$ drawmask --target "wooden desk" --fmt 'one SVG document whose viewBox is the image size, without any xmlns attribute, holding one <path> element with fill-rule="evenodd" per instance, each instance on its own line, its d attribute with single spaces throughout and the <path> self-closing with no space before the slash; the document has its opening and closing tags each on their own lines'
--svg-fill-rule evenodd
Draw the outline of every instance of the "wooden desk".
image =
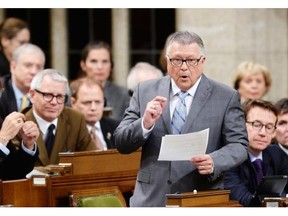
<svg viewBox="0 0 288 216">
<path fill-rule="evenodd" d="M 79 152 L 71 154 L 61 154 L 60 159 L 61 163 L 72 163 L 72 175 L 56 176 L 37 176 L 27 179 L 8 181 L 3 181 L 0 186 L 0 190 L 2 187 L 2 205 L 12 205 L 16 207 L 28 207 L 69 206 L 69 192 L 73 190 L 95 188 L 106 186 L 118 186 L 122 192 L 128 192 L 133 191 L 140 163 L 141 150 L 125 155 L 121 154 L 116 150 L 108 150 L 110 151 L 98 152 L 93 151 L 89 152 Z M 38 182 L 42 184 L 34 184 Z"/>
<path fill-rule="evenodd" d="M 43 207 L 48 206 L 48 189 L 46 185 L 47 184 L 37 184 L 37 181 L 38 177 L 33 178 L 17 180 L 5 181 L 2 182 L 2 201 L 1 205 L 11 205 L 17 207 Z"/>
<path fill-rule="evenodd" d="M 129 171 L 138 171 L 140 164 L 141 153 L 141 149 L 138 150 L 130 154 L 121 154 L 115 149 L 111 149 L 106 151 L 89 151 L 66 153 L 59 153 L 60 159 L 60 164 L 65 163 L 72 163 L 72 175 L 77 175 L 98 173 L 124 172 Z"/>
<path fill-rule="evenodd" d="M 236 201 L 230 201 L 229 198 L 230 191 L 228 190 L 212 190 L 210 191 L 190 192 L 178 194 L 167 194 L 166 196 L 167 198 L 167 202 L 166 207 L 240 207 L 241 205 Z"/>
<path fill-rule="evenodd" d="M 49 206 L 69 206 L 69 199 L 68 201 L 69 192 L 73 190 L 88 189 L 103 187 L 112 186 L 118 186 L 122 193 L 129 192 L 133 191 L 135 185 L 136 175 L 138 175 L 134 172 L 125 172 L 127 173 L 119 172 L 115 172 L 110 174 L 98 174 L 69 176 L 57 177 L 52 177 L 48 178 L 49 201 Z"/>
<path fill-rule="evenodd" d="M 288 198 L 284 197 L 265 197 L 262 202 L 262 207 L 288 207 Z"/>
</svg>

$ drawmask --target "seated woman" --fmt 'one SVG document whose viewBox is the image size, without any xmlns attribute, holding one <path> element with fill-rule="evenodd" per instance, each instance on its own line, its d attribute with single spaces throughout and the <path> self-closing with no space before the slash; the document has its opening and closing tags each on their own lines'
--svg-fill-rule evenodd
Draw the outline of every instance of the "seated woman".
<svg viewBox="0 0 288 216">
<path fill-rule="evenodd" d="M 269 90 L 271 86 L 271 82 L 272 82 L 270 73 L 268 69 L 264 66 L 258 63 L 257 63 L 250 61 L 245 61 L 241 63 L 240 63 L 236 69 L 235 72 L 235 77 L 233 82 L 233 86 L 239 93 L 241 97 L 241 101 L 242 103 L 246 101 L 248 99 L 262 99 L 266 95 Z"/>
<path fill-rule="evenodd" d="M 25 178 L 28 173 L 33 170 L 35 161 L 38 155 L 38 149 L 36 143 L 36 141 L 39 135 L 39 131 L 37 126 L 34 122 L 30 121 L 25 121 L 25 116 L 21 113 L 17 112 L 13 112 L 7 116 L 4 121 L 0 120 L 0 125 L 2 125 L 0 132 L 0 179 L 5 180 L 11 180 Z M 12 139 L 18 135 L 22 138 L 22 142 L 18 150 L 12 142 Z"/>
</svg>

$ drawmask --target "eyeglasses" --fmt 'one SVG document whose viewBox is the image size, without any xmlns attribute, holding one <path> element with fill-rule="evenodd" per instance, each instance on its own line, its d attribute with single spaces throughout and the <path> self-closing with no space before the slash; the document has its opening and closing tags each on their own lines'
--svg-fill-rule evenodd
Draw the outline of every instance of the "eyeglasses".
<svg viewBox="0 0 288 216">
<path fill-rule="evenodd" d="M 272 134 L 275 130 L 276 129 L 275 125 L 271 124 L 267 124 L 265 125 L 259 121 L 255 121 L 251 122 L 247 121 L 245 122 L 251 124 L 253 129 L 256 130 L 260 131 L 263 127 L 264 126 L 267 133 Z"/>
<path fill-rule="evenodd" d="M 61 94 L 55 95 L 51 93 L 43 92 L 39 90 L 35 89 L 36 92 L 42 94 L 43 98 L 46 102 L 51 102 L 53 99 L 55 97 L 58 104 L 63 104 L 65 102 L 66 104 L 68 97 L 67 95 L 59 95 Z"/>
<path fill-rule="evenodd" d="M 198 64 L 200 60 L 203 56 L 202 55 L 197 59 L 187 59 L 183 60 L 185 59 L 173 58 L 169 58 L 169 57 L 168 55 L 169 60 L 173 66 L 181 67 L 184 62 L 185 62 L 188 67 L 196 67 Z"/>
</svg>

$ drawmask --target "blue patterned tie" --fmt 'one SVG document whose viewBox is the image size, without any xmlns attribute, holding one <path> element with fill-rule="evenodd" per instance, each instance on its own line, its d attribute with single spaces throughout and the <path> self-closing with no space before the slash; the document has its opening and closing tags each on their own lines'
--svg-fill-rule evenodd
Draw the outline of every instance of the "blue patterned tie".
<svg viewBox="0 0 288 216">
<path fill-rule="evenodd" d="M 173 134 L 180 134 L 183 126 L 185 122 L 187 114 L 187 110 L 185 100 L 185 98 L 188 94 L 188 92 L 180 92 L 179 94 L 178 92 L 179 100 L 176 106 L 172 117 L 171 126 Z"/>
</svg>

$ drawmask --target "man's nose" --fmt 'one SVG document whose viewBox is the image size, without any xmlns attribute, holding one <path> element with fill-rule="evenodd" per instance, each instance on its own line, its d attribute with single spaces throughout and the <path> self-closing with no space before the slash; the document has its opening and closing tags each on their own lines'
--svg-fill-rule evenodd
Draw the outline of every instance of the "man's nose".
<svg viewBox="0 0 288 216">
<path fill-rule="evenodd" d="M 259 131 L 259 133 L 264 134 L 266 134 L 267 133 L 265 125 L 263 125 Z"/>
<path fill-rule="evenodd" d="M 95 110 L 97 106 L 96 102 L 94 101 L 92 101 L 91 104 L 90 108 L 93 110 Z"/>
</svg>

